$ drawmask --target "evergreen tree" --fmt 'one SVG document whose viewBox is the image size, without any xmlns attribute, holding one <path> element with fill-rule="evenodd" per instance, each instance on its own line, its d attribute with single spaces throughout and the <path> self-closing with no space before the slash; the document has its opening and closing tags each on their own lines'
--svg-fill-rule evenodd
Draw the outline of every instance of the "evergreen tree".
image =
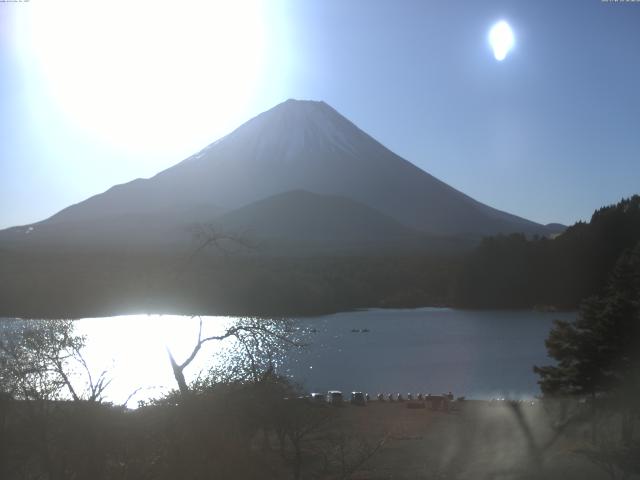
<svg viewBox="0 0 640 480">
<path fill-rule="evenodd" d="M 586 300 L 581 306 L 577 320 L 573 322 L 557 321 L 546 342 L 549 355 L 558 361 L 557 366 L 534 367 L 534 371 L 540 376 L 539 383 L 544 394 L 573 394 L 594 396 L 605 393 L 616 393 L 625 398 L 633 398 L 633 392 L 637 392 L 640 364 L 640 241 L 633 250 L 624 252 L 618 260 L 603 294 Z"/>
</svg>

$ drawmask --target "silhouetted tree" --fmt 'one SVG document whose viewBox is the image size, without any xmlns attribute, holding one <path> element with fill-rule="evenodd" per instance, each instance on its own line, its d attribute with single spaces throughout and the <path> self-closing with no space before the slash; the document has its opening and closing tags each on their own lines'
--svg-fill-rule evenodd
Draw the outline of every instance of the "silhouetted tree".
<svg viewBox="0 0 640 480">
<path fill-rule="evenodd" d="M 282 319 L 243 318 L 236 320 L 223 334 L 204 337 L 202 331 L 203 324 L 200 318 L 198 336 L 190 355 L 183 362 L 178 363 L 169 349 L 168 351 L 169 357 L 175 379 L 182 395 L 188 395 L 190 390 L 185 377 L 184 371 L 194 360 L 204 345 L 209 342 L 216 341 L 221 341 L 231 338 L 235 339 L 239 355 L 234 355 L 236 363 L 230 367 L 242 371 L 244 375 L 249 375 L 256 381 L 259 377 L 261 364 L 264 372 L 264 362 L 271 362 L 274 355 L 279 354 L 281 349 L 303 345 L 296 337 L 297 332 L 290 321 Z"/>
<path fill-rule="evenodd" d="M 11 457 L 24 464 L 33 463 L 50 479 L 65 478 L 100 478 L 108 455 L 112 452 L 113 443 L 110 439 L 113 408 L 99 404 L 109 383 L 105 371 L 95 378 L 82 354 L 85 338 L 74 333 L 74 323 L 67 320 L 6 320 L 0 324 L 0 382 L 2 401 L 0 405 L 0 458 L 8 459 L 7 451 L 11 448 Z M 7 474 L 6 461 L 0 466 L 3 479 Z"/>
<path fill-rule="evenodd" d="M 81 365 L 88 371 L 88 367 L 81 354 L 81 350 L 84 345 L 84 338 L 73 333 L 73 322 L 68 320 L 16 320 L 5 320 L 0 325 L 0 387 L 4 393 L 14 398 L 26 400 L 49 400 L 61 398 L 65 390 L 75 400 L 79 400 L 83 392 L 78 392 L 70 376 L 74 366 Z M 94 399 L 98 397 L 106 383 L 101 375 L 96 385 L 92 380 L 90 397 Z"/>
<path fill-rule="evenodd" d="M 276 424 L 276 429 L 280 442 L 282 457 L 291 467 L 294 480 L 300 479 L 302 474 L 304 442 L 310 437 L 326 426 L 334 417 L 335 413 L 333 409 L 312 404 L 307 399 L 294 397 L 286 400 L 280 400 L 279 407 L 275 412 Z M 285 442 L 291 447 L 289 451 Z"/>
<path fill-rule="evenodd" d="M 638 352 L 640 325 L 640 242 L 633 251 L 625 252 L 617 263 L 608 285 L 603 295 L 586 300 L 581 307 L 576 322 L 557 321 L 546 342 L 550 356 L 558 361 L 558 366 L 534 367 L 540 378 L 540 384 L 544 393 L 555 394 L 565 394 L 594 395 L 627 385 L 636 377 L 638 365 Z"/>
<path fill-rule="evenodd" d="M 539 375 L 541 390 L 547 395 L 573 395 L 589 397 L 593 408 L 598 403 L 622 414 L 622 437 L 625 442 L 629 442 L 633 435 L 634 418 L 640 411 L 637 400 L 640 389 L 640 242 L 634 249 L 624 252 L 616 264 L 607 286 L 603 294 L 589 299 L 582 304 L 577 318 L 574 322 L 557 321 L 546 342 L 549 355 L 559 363 L 554 366 L 534 367 L 534 371 Z M 595 427 L 592 432 L 595 439 Z"/>
<path fill-rule="evenodd" d="M 369 439 L 343 430 L 338 429 L 325 435 L 324 442 L 324 448 L 322 448 L 322 466 L 319 473 L 320 478 L 327 478 L 345 480 L 353 478 L 363 467 L 368 462 L 383 448 L 389 437 L 388 433 L 373 442 Z"/>
</svg>

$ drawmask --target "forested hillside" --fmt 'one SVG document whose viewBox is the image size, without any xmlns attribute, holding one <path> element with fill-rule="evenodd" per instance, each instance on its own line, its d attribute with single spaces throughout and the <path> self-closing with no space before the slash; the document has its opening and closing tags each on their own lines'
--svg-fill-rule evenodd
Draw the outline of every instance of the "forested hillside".
<svg viewBox="0 0 640 480">
<path fill-rule="evenodd" d="M 190 256 L 150 250 L 146 252 L 102 252 L 90 250 L 24 251 L 17 249 L 0 249 L 0 299 L 1 315 L 37 318 L 100 316 L 145 312 L 154 313 L 272 315 L 310 315 L 370 307 L 414 308 L 424 306 L 447 306 L 469 308 L 542 308 L 576 309 L 582 300 L 601 292 L 610 273 L 619 257 L 640 242 L 640 195 L 595 211 L 589 223 L 579 222 L 554 239 L 516 235 L 487 237 L 475 250 L 465 252 L 462 248 L 441 249 L 437 252 L 398 250 L 375 254 L 346 252 L 342 255 L 266 255 L 261 253 L 224 255 L 212 248 Z"/>
<path fill-rule="evenodd" d="M 484 239 L 479 247 L 467 257 L 459 274 L 455 289 L 455 303 L 460 306 L 489 308 L 493 307 L 512 308 L 543 306 L 555 306 L 561 308 L 575 308 L 584 299 L 600 292 L 619 257 L 640 242 L 640 196 L 636 195 L 617 204 L 598 209 L 588 223 L 579 222 L 554 239 L 540 238 L 527 239 L 524 235 L 495 236 Z"/>
</svg>

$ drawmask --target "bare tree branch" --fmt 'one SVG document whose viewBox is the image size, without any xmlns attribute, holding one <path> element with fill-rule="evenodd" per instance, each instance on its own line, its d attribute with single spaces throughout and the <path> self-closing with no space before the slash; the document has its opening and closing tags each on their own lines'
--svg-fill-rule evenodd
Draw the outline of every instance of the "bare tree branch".
<svg viewBox="0 0 640 480">
<path fill-rule="evenodd" d="M 174 375 L 180 391 L 183 394 L 189 394 L 189 389 L 184 374 L 184 370 L 194 361 L 204 344 L 214 341 L 222 341 L 229 338 L 235 338 L 242 348 L 248 348 L 247 342 L 251 339 L 273 339 L 291 347 L 301 347 L 305 345 L 292 337 L 289 332 L 282 333 L 276 328 L 277 324 L 273 321 L 254 319 L 240 319 L 223 333 L 219 335 L 214 335 L 203 338 L 202 334 L 203 324 L 202 318 L 200 316 L 199 321 L 198 333 L 196 342 L 190 354 L 182 363 L 178 363 L 168 347 L 167 350 Z M 250 361 L 254 361 L 254 366 L 257 364 L 254 357 L 250 355 Z M 245 338 L 246 333 L 251 338 Z"/>
<path fill-rule="evenodd" d="M 249 235 L 245 232 L 239 233 L 224 232 L 219 228 L 210 224 L 197 223 L 191 227 L 193 237 L 199 244 L 197 248 L 192 252 L 187 261 L 188 265 L 196 256 L 206 249 L 212 247 L 226 256 L 231 253 L 225 245 L 226 243 L 238 246 L 247 250 L 254 250 L 258 248 L 258 243 L 249 239 Z"/>
</svg>

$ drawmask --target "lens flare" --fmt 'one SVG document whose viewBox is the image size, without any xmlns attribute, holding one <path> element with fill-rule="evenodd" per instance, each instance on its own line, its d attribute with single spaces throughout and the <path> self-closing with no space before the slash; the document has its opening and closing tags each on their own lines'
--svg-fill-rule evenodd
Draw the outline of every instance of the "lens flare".
<svg viewBox="0 0 640 480">
<path fill-rule="evenodd" d="M 491 28 L 489 35 L 489 42 L 493 50 L 495 59 L 499 61 L 503 61 L 514 46 L 514 35 L 512 29 L 506 21 L 500 21 Z"/>
</svg>

